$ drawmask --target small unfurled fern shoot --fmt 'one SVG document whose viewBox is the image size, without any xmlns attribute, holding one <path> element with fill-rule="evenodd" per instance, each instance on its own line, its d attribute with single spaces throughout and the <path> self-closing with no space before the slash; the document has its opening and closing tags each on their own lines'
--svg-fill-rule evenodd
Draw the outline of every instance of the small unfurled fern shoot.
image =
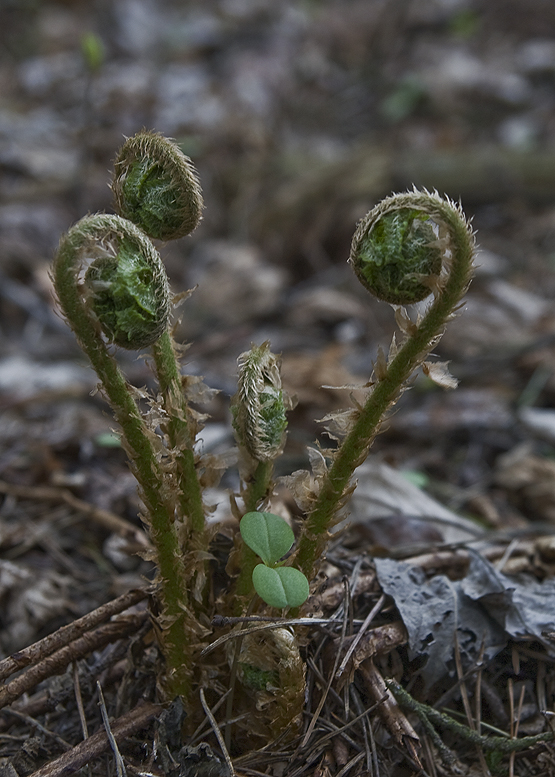
<svg viewBox="0 0 555 777">
<path fill-rule="evenodd" d="M 281 386 L 280 359 L 270 351 L 270 345 L 267 341 L 259 346 L 253 345 L 249 351 L 240 355 L 238 359 L 239 374 L 237 392 L 232 400 L 233 427 L 240 455 L 239 467 L 242 484 L 241 495 L 243 503 L 242 515 L 265 508 L 272 493 L 274 460 L 282 453 L 286 436 L 287 421 L 286 417 L 287 399 Z M 256 552 L 244 541 L 241 546 L 241 556 L 235 589 L 239 607 L 242 598 L 250 595 L 253 591 L 252 574 L 258 562 Z"/>
<path fill-rule="evenodd" d="M 359 224 L 353 237 L 349 262 L 362 285 L 373 295 L 396 306 L 396 320 L 403 333 L 403 340 L 398 344 L 393 339 L 388 358 L 379 350 L 365 403 L 352 410 L 346 432 L 337 450 L 331 454 L 331 465 L 324 475 L 317 479 L 317 487 L 307 501 L 308 516 L 304 523 L 295 562 L 308 578 L 312 579 L 328 542 L 330 529 L 334 524 L 354 487 L 353 476 L 356 468 L 364 461 L 388 411 L 398 399 L 416 369 L 422 365 L 429 374 L 442 373 L 444 386 L 456 384 L 444 368 L 427 364 L 425 360 L 442 335 L 446 324 L 458 308 L 471 280 L 475 247 L 474 234 L 460 207 L 435 193 L 415 191 L 393 195 L 380 202 Z M 432 300 L 425 313 L 413 323 L 403 307 L 423 300 L 432 294 Z"/>
</svg>

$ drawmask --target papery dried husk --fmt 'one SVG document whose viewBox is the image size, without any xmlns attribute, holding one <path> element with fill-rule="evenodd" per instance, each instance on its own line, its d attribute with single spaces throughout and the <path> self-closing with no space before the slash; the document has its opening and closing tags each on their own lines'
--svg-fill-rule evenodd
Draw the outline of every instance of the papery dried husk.
<svg viewBox="0 0 555 777">
<path fill-rule="evenodd" d="M 422 365 L 423 373 L 433 381 L 437 385 L 443 388 L 455 389 L 458 385 L 458 380 L 449 373 L 448 366 L 448 362 L 433 362 L 425 361 Z"/>
<path fill-rule="evenodd" d="M 289 740 L 299 733 L 305 700 L 305 665 L 301 658 L 297 638 L 291 629 L 275 628 L 253 633 L 228 642 L 226 651 L 230 668 L 235 662 L 235 651 L 240 650 L 236 663 L 238 684 L 235 689 L 233 717 L 250 712 L 246 720 L 237 724 L 243 729 L 241 737 L 253 741 L 259 739 L 265 743 L 279 737 Z"/>
<path fill-rule="evenodd" d="M 238 455 L 237 449 L 233 448 L 221 454 L 205 454 L 198 457 L 198 463 L 197 468 L 201 472 L 199 480 L 203 488 L 214 488 L 218 486 L 223 475 L 229 468 L 237 463 Z"/>
<path fill-rule="evenodd" d="M 359 408 L 351 408 L 342 411 L 338 411 L 328 414 L 321 420 L 325 425 L 326 432 L 333 440 L 341 441 L 349 432 L 360 413 Z"/>
<path fill-rule="evenodd" d="M 410 337 L 416 332 L 418 324 L 411 320 L 404 306 L 394 306 L 396 323 L 404 334 Z"/>
</svg>

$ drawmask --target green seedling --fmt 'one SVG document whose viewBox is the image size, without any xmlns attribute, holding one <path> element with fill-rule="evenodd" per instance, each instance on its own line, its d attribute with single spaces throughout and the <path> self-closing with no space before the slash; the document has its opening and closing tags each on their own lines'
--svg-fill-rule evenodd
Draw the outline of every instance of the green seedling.
<svg viewBox="0 0 555 777">
<path fill-rule="evenodd" d="M 260 564 L 253 569 L 252 579 L 255 590 L 264 601 L 273 608 L 291 608 L 298 607 L 306 601 L 309 595 L 309 584 L 307 579 L 300 570 L 290 567 L 272 567 Z"/>
<path fill-rule="evenodd" d="M 244 541 L 262 560 L 268 566 L 272 566 L 285 556 L 291 548 L 294 542 L 294 535 L 292 530 L 285 520 L 279 516 L 266 512 L 257 512 L 253 511 L 244 515 L 240 524 L 240 532 Z"/>
<path fill-rule="evenodd" d="M 277 565 L 280 560 L 289 552 L 294 542 L 293 531 L 284 519 L 272 513 L 252 511 L 244 515 L 240 525 L 241 536 L 248 547 L 262 559 L 263 563 L 256 566 L 252 573 L 252 582 L 256 592 L 270 607 L 283 608 L 298 607 L 304 603 L 309 595 L 309 584 L 305 575 L 295 568 Z"/>
<path fill-rule="evenodd" d="M 228 697 L 228 711 L 245 738 L 271 738 L 294 732 L 302 720 L 305 695 L 304 666 L 295 631 L 279 626 L 268 632 L 231 635 L 230 647 L 211 650 L 214 619 L 302 607 L 323 564 L 332 527 L 345 517 L 345 508 L 355 486 L 354 471 L 364 461 L 383 422 L 419 367 L 442 386 L 455 385 L 444 365 L 426 361 L 461 302 L 472 275 L 474 235 L 460 207 L 434 193 L 415 191 L 384 198 L 359 224 L 353 238 L 349 263 L 366 290 L 393 305 L 400 336 L 394 337 L 387 354 L 380 348 L 363 390 L 362 400 L 324 420 L 335 443 L 330 449 L 316 448 L 310 452 L 311 470 L 292 473 L 287 484 L 298 508 L 296 548 L 292 529 L 270 510 L 275 493 L 274 464 L 285 448 L 290 402 L 281 385 L 280 360 L 265 342 L 240 355 L 237 391 L 231 402 L 232 423 L 239 454 L 239 492 L 230 495 L 231 512 L 241 525 L 225 569 L 214 566 L 217 528 L 207 521 L 203 491 L 217 482 L 229 460 L 201 454 L 195 444 L 205 418 L 191 405 L 210 392 L 197 377 L 183 374 L 171 332 L 172 297 L 164 265 L 151 240 L 171 240 L 189 234 L 198 223 L 204 206 L 196 170 L 175 143 L 155 133 L 143 131 L 125 142 L 117 155 L 113 183 L 116 215 L 94 214 L 81 219 L 62 238 L 51 272 L 60 307 L 96 371 L 121 431 L 121 440 L 138 483 L 143 506 L 141 517 L 151 540 L 149 555 L 156 568 L 153 620 L 165 667 L 157 685 L 168 701 L 181 696 L 193 730 L 203 710 L 198 693 L 213 690 L 215 699 L 238 678 L 241 687 Z M 115 346 L 133 350 L 148 349 L 158 386 L 153 395 L 129 385 L 114 355 Z M 405 306 L 427 299 L 427 309 L 411 316 Z M 252 677 L 271 678 L 253 684 Z M 142 411 L 146 397 L 150 409 Z"/>
<path fill-rule="evenodd" d="M 105 52 L 103 43 L 99 36 L 93 32 L 89 31 L 84 34 L 81 39 L 81 50 L 84 61 L 88 69 L 91 73 L 95 73 L 100 70 L 105 60 Z"/>
</svg>

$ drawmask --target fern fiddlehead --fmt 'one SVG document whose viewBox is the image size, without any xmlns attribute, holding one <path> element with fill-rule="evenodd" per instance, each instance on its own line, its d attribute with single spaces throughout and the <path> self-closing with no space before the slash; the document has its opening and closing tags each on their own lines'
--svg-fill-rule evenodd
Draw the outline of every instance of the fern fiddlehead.
<svg viewBox="0 0 555 777">
<path fill-rule="evenodd" d="M 359 224 L 353 238 L 349 261 L 360 281 L 372 294 L 395 305 L 409 305 L 433 294 L 433 300 L 420 320 L 414 324 L 400 307 L 396 312 L 396 318 L 404 333 L 404 341 L 398 345 L 392 344 L 388 360 L 379 355 L 375 365 L 373 378 L 365 404 L 353 410 L 349 429 L 313 496 L 297 552 L 297 564 L 309 579 L 314 575 L 315 562 L 323 555 L 328 539 L 328 532 L 353 488 L 352 477 L 355 470 L 364 460 L 387 412 L 400 396 L 412 374 L 424 361 L 441 336 L 445 325 L 456 310 L 470 282 L 475 245 L 473 232 L 460 207 L 434 193 L 414 191 L 403 194 L 397 194 L 383 200 Z"/>
<path fill-rule="evenodd" d="M 186 236 L 195 229 L 201 218 L 203 203 L 200 185 L 193 165 L 174 142 L 155 132 L 141 131 L 127 140 L 120 149 L 114 165 L 115 172 L 112 187 L 118 213 L 138 225 L 149 237 L 166 241 Z"/>
<path fill-rule="evenodd" d="M 124 440 L 146 509 L 146 520 L 155 550 L 162 592 L 164 629 L 168 632 L 166 638 L 169 681 L 173 693 L 189 694 L 189 670 L 183 662 L 185 634 L 184 624 L 188 605 L 187 577 L 183 566 L 175 524 L 175 497 L 164 487 L 160 459 L 156 451 L 153 432 L 148 428 L 138 408 L 132 388 L 127 382 L 109 348 L 111 342 L 132 349 L 142 348 L 155 342 L 167 328 L 170 308 L 168 280 L 160 257 L 146 236 L 132 223 L 118 216 L 99 214 L 83 218 L 63 236 L 53 266 L 53 281 L 61 309 L 100 379 L 116 418 L 123 431 Z"/>
<path fill-rule="evenodd" d="M 144 348 L 153 344 L 167 328 L 170 314 L 170 294 L 167 276 L 159 255 L 148 238 L 132 224 L 114 216 L 99 214 L 93 217 L 87 217 L 76 224 L 66 238 L 67 243 L 81 242 L 81 251 L 88 254 L 89 263 L 82 282 L 83 291 L 108 341 L 120 347 L 132 350 Z"/>
</svg>

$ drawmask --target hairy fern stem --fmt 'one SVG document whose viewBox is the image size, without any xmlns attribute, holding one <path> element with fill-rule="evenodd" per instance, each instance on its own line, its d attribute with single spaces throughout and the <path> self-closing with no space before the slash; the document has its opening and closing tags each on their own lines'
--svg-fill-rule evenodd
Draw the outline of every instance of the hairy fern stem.
<svg viewBox="0 0 555 777">
<path fill-rule="evenodd" d="M 102 215 L 83 218 L 62 239 L 53 267 L 53 279 L 60 305 L 83 350 L 87 355 L 100 380 L 116 419 L 123 431 L 123 438 L 146 510 L 144 517 L 154 546 L 159 574 L 169 687 L 174 695 L 189 696 L 191 667 L 188 663 L 188 635 L 189 603 L 188 580 L 176 528 L 176 513 L 175 494 L 167 487 L 159 458 L 156 454 L 151 441 L 152 433 L 148 428 L 138 408 L 133 389 L 126 380 L 101 333 L 101 323 L 90 304 L 90 296 L 81 277 L 85 269 L 83 265 L 94 250 L 97 241 L 111 241 L 111 249 L 117 251 L 117 245 L 124 235 L 143 241 L 143 237 L 134 225 L 116 216 Z"/>
<path fill-rule="evenodd" d="M 351 482 L 355 469 L 366 459 L 370 447 L 388 411 L 397 400 L 410 377 L 421 364 L 442 335 L 445 325 L 459 304 L 470 282 L 475 245 L 473 234 L 460 209 L 452 203 L 433 194 L 416 192 L 395 196 L 386 199 L 362 221 L 354 237 L 350 261 L 360 278 L 359 256 L 360 244 L 384 216 L 411 208 L 436 221 L 439 231 L 437 246 L 443 253 L 444 268 L 434 278 L 430 288 L 434 293 L 434 300 L 418 325 L 414 327 L 383 373 L 375 376 L 375 383 L 349 432 L 334 455 L 331 467 L 320 483 L 313 507 L 304 523 L 296 557 L 299 567 L 310 580 L 315 575 L 317 561 L 323 556 L 329 538 L 327 533 L 352 490 Z M 389 250 L 394 255 L 399 246 L 392 246 Z M 410 296 L 405 303 L 414 301 Z M 410 268 L 405 274 L 410 277 Z"/>
</svg>

